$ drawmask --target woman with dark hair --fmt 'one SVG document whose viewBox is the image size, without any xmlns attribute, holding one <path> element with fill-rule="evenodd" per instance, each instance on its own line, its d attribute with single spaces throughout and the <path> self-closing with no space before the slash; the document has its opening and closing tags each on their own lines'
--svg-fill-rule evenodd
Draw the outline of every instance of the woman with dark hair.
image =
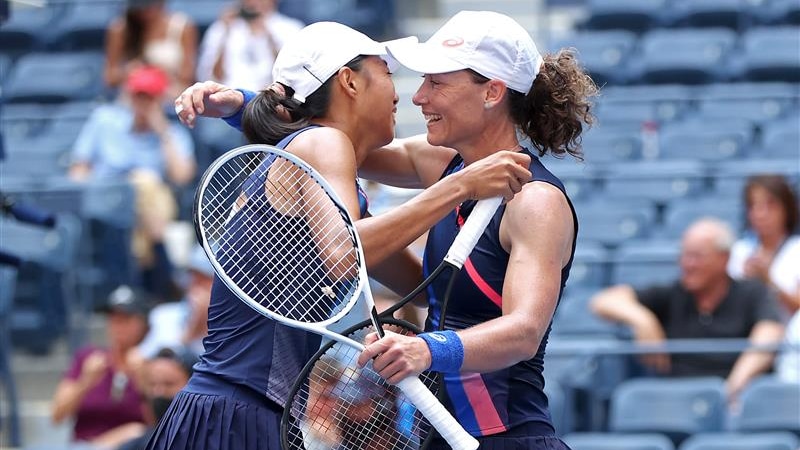
<svg viewBox="0 0 800 450">
<path fill-rule="evenodd" d="M 167 10 L 164 0 L 128 0 L 124 17 L 118 18 L 109 25 L 106 36 L 104 79 L 108 87 L 117 88 L 122 84 L 131 68 L 141 65 L 154 65 L 165 71 L 170 77 L 171 82 L 170 95 L 172 97 L 194 82 L 194 73 L 196 61 L 198 33 L 195 25 L 190 18 L 181 13 L 174 13 Z"/>
<path fill-rule="evenodd" d="M 510 200 L 530 177 L 528 156 L 510 151 L 498 152 L 456 175 L 436 183 L 404 205 L 375 218 L 368 215 L 366 196 L 357 181 L 357 171 L 370 150 L 389 144 L 393 137 L 397 98 L 387 62 L 385 46 L 342 24 L 321 21 L 306 27 L 277 54 L 274 70 L 276 85 L 256 95 L 247 92 L 249 103 L 243 114 L 245 133 L 252 142 L 273 144 L 297 156 L 316 169 L 328 181 L 356 222 L 370 274 L 397 292 L 407 292 L 421 281 L 422 265 L 405 248 L 450 211 L 468 199 L 502 196 Z M 208 335 L 204 340 L 205 350 L 186 388 L 178 395 L 148 444 L 150 449 L 197 449 L 276 450 L 280 449 L 279 421 L 292 384 L 322 341 L 319 335 L 280 324 L 254 312 L 215 276 L 208 314 Z M 211 82 L 186 91 L 175 105 L 183 121 L 194 111 L 225 117 L 241 109 L 245 94 Z M 205 94 L 231 100 L 233 107 L 223 102 L 202 110 Z M 241 114 L 227 118 L 230 123 L 239 126 Z M 212 93 L 201 89 L 208 86 L 219 88 Z"/>
<path fill-rule="evenodd" d="M 749 177 L 743 192 L 748 228 L 748 234 L 736 242 L 732 248 L 728 268 L 729 274 L 735 278 L 752 278 L 759 279 L 773 289 L 784 308 L 786 319 L 800 308 L 800 236 L 796 235 L 800 218 L 798 212 L 798 197 L 785 177 L 781 175 L 765 174 Z"/>
</svg>

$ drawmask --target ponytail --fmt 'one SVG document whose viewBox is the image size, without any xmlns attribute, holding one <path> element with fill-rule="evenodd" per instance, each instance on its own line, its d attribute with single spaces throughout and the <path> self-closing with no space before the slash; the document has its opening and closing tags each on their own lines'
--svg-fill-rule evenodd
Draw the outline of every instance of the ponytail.
<svg viewBox="0 0 800 450">
<path fill-rule="evenodd" d="M 562 156 L 567 153 L 582 161 L 581 134 L 585 125 L 591 126 L 596 120 L 591 111 L 592 105 L 591 98 L 598 94 L 597 86 L 579 65 L 573 50 L 564 49 L 554 54 L 546 54 L 541 69 L 533 84 L 532 89 L 527 95 L 509 90 L 510 110 L 512 118 L 524 134 L 529 137 L 541 157 L 547 153 Z"/>
</svg>

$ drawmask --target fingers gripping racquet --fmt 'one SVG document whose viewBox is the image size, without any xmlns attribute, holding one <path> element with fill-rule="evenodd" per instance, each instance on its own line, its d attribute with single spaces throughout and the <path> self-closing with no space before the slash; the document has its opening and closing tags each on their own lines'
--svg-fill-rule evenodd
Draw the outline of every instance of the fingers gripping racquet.
<svg viewBox="0 0 800 450">
<path fill-rule="evenodd" d="M 362 351 L 364 345 L 326 328 L 348 314 L 363 291 L 367 307 L 374 311 L 374 303 L 369 286 L 363 254 L 353 222 L 335 192 L 317 172 L 299 158 L 285 151 L 267 145 L 248 145 L 228 152 L 212 164 L 203 176 L 196 195 L 194 216 L 196 233 L 218 276 L 232 292 L 257 312 L 286 325 L 323 335 Z M 476 449 L 477 441 L 462 428 L 417 377 L 408 377 L 397 385 L 454 449 Z"/>
</svg>

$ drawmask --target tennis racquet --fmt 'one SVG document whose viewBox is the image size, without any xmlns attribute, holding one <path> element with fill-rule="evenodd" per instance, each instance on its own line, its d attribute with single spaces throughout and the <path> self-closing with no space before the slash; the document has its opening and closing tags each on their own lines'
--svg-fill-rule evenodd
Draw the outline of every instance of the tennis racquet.
<svg viewBox="0 0 800 450">
<path fill-rule="evenodd" d="M 351 310 L 362 292 L 373 319 L 377 324 L 377 314 L 368 281 L 363 253 L 355 227 L 346 209 L 332 188 L 315 170 L 295 155 L 268 145 L 247 145 L 230 151 L 212 163 L 202 178 L 195 197 L 194 210 L 195 232 L 217 274 L 230 290 L 257 312 L 282 324 L 322 335 L 350 346 L 360 352 L 365 347 L 361 343 L 330 330 L 328 326 L 337 322 Z M 475 449 L 479 444 L 458 423 L 417 377 L 409 377 L 396 384 L 454 449 Z"/>
<path fill-rule="evenodd" d="M 357 364 L 358 353 L 336 341 L 330 341 L 319 350 L 306 365 L 292 389 L 285 407 L 281 423 L 282 444 L 284 449 L 301 450 L 323 450 L 334 449 L 340 444 L 351 450 L 414 450 L 428 448 L 431 426 L 404 396 L 368 367 L 361 368 Z M 464 263 L 503 199 L 497 198 L 480 201 L 468 212 L 462 206 L 460 214 L 469 215 L 444 259 L 425 280 L 410 293 L 380 314 L 379 319 L 384 328 L 400 334 L 415 335 L 421 332 L 415 325 L 395 318 L 393 314 L 413 299 L 437 278 L 449 272 L 450 276 L 442 301 L 439 329 L 444 327 L 446 310 L 453 284 Z M 342 333 L 362 343 L 367 334 L 375 330 L 371 320 L 354 325 Z M 420 375 L 423 382 L 433 393 L 437 392 L 442 377 L 429 371 Z"/>
</svg>

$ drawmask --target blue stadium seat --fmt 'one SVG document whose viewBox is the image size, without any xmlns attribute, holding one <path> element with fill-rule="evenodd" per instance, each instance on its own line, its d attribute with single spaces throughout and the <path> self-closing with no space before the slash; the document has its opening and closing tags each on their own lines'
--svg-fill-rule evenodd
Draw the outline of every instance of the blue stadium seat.
<svg viewBox="0 0 800 450">
<path fill-rule="evenodd" d="M 704 182 L 705 172 L 703 165 L 699 160 L 688 160 L 637 161 L 621 163 L 608 167 L 602 178 L 604 187 L 602 192 L 607 196 L 616 200 L 625 199 L 642 199 L 657 202 L 662 202 L 677 198 L 697 195 L 706 191 Z"/>
<path fill-rule="evenodd" d="M 5 140 L 6 159 L 0 163 L 0 177 L 8 175 L 21 175 L 44 178 L 62 176 L 66 174 L 69 162 L 69 155 L 71 148 L 71 143 L 58 136 L 39 135 L 27 138 L 22 138 L 11 136 Z"/>
<path fill-rule="evenodd" d="M 16 56 L 22 55 L 34 51 L 43 50 L 47 39 L 47 32 L 53 24 L 57 22 L 63 12 L 63 5 L 53 6 L 47 6 L 40 8 L 18 6 L 13 1 L 9 20 L 0 26 L 0 51 Z"/>
<path fill-rule="evenodd" d="M 732 193 L 740 195 L 747 178 L 752 175 L 763 173 L 775 173 L 782 174 L 795 181 L 800 180 L 800 164 L 797 154 L 793 157 L 780 159 L 767 159 L 755 157 L 736 161 L 722 161 L 713 163 L 708 169 L 712 176 L 713 192 L 720 196 Z"/>
<path fill-rule="evenodd" d="M 103 53 L 81 52 L 79 53 L 33 53 L 24 55 L 17 61 L 8 77 L 3 93 L 7 102 L 32 102 L 53 103 L 77 100 L 87 100 L 96 98 L 101 95 L 103 83 L 102 81 Z"/>
<path fill-rule="evenodd" d="M 726 402 L 724 392 L 724 379 L 713 377 L 701 377 L 699 378 L 677 378 L 673 379 L 647 378 L 627 380 L 618 386 L 612 395 L 609 427 L 611 431 L 632 433 L 645 432 L 663 433 L 677 443 L 693 434 L 701 432 L 722 431 L 725 418 Z"/>
<path fill-rule="evenodd" d="M 741 396 L 741 411 L 734 421 L 734 430 L 745 432 L 782 431 L 791 431 L 800 435 L 800 389 L 796 383 L 785 382 L 773 376 L 762 376 L 747 386 Z"/>
<path fill-rule="evenodd" d="M 223 154 L 228 151 L 239 146 L 244 145 L 246 141 L 242 133 L 227 124 L 222 120 L 200 117 L 198 120 L 195 127 L 192 131 L 196 144 L 196 156 L 199 170 L 204 170 L 210 163 Z"/>
<path fill-rule="evenodd" d="M 755 433 L 744 433 L 725 432 L 721 433 L 699 433 L 692 436 L 682 443 L 678 450 L 797 450 L 800 446 L 800 439 L 791 433 L 787 432 Z"/>
<path fill-rule="evenodd" d="M 745 157 L 754 142 L 754 127 L 750 121 L 739 119 L 726 119 L 696 118 L 698 119 L 665 124 L 660 131 L 659 142 L 659 159 L 667 159 L 713 161 L 736 159 Z"/>
<path fill-rule="evenodd" d="M 705 28 L 703 29 L 659 29 L 646 33 L 641 40 L 641 81 L 647 83 L 665 83 L 702 84 L 727 80 L 732 76 L 728 58 L 737 41 L 737 36 L 734 31 L 722 28 Z"/>
<path fill-rule="evenodd" d="M 0 90 L 3 85 L 3 83 L 13 64 L 13 60 L 10 55 L 4 53 L 0 53 Z"/>
<path fill-rule="evenodd" d="M 761 143 L 760 147 L 755 155 L 760 157 L 769 158 L 800 159 L 800 113 L 778 121 L 765 124 L 763 129 Z"/>
<path fill-rule="evenodd" d="M 580 61 L 588 71 L 597 85 L 602 86 L 606 84 L 623 84 L 628 82 L 626 66 L 629 57 L 636 43 L 637 38 L 635 34 L 629 31 L 621 30 L 611 30 L 607 31 L 585 31 L 572 36 L 554 45 L 554 50 L 566 47 L 573 47 L 577 49 Z"/>
<path fill-rule="evenodd" d="M 596 188 L 597 180 L 597 175 L 590 165 L 578 162 L 569 156 L 562 159 L 546 156 L 541 159 L 547 169 L 559 177 L 564 184 L 566 190 L 570 197 L 574 201 L 581 201 L 591 197 L 592 193 Z M 584 151 L 588 150 L 584 147 Z"/>
<path fill-rule="evenodd" d="M 777 98 L 761 97 L 763 98 L 741 99 L 716 99 L 704 100 L 699 103 L 698 114 L 698 120 L 712 119 L 715 120 L 721 119 L 746 120 L 758 125 L 764 124 L 777 119 L 784 115 L 794 107 L 792 99 L 786 98 Z"/>
<path fill-rule="evenodd" d="M 52 108 L 42 104 L 34 103 L 3 104 L 0 108 L 0 130 L 7 140 L 26 139 L 39 135 L 49 125 Z"/>
<path fill-rule="evenodd" d="M 729 223 L 735 233 L 743 228 L 744 216 L 740 190 L 732 192 L 726 192 L 722 195 L 712 195 L 704 197 L 677 199 L 667 204 L 662 227 L 658 232 L 658 236 L 668 239 L 678 240 L 691 223 L 700 218 L 708 216 L 715 217 Z"/>
<path fill-rule="evenodd" d="M 654 121 L 660 123 L 669 122 L 679 119 L 689 110 L 695 95 L 689 85 L 666 85 L 611 86 L 603 90 L 602 98 L 597 105 L 597 112 L 600 126 L 611 124 L 624 123 L 640 126 L 645 121 Z"/>
<path fill-rule="evenodd" d="M 754 12 L 764 24 L 785 24 L 800 25 L 800 3 L 796 0 L 770 0 L 759 6 Z"/>
<path fill-rule="evenodd" d="M 634 434 L 618 433 L 582 432 L 584 433 L 570 433 L 561 439 L 573 450 L 674 450 L 675 447 L 671 440 L 665 436 L 657 433 L 638 433 Z"/>
<path fill-rule="evenodd" d="M 0 264 L 0 304 L 0 386 L 2 386 L 4 400 L 7 404 L 7 411 L 5 415 L 8 421 L 7 427 L 1 421 L 0 423 L 8 432 L 8 444 L 14 447 L 21 446 L 20 422 L 18 396 L 15 377 L 11 367 L 11 358 L 12 348 L 10 338 L 11 315 L 16 284 L 16 268 Z"/>
<path fill-rule="evenodd" d="M 544 391 L 548 399 L 548 410 L 550 414 L 552 422 L 558 436 L 562 436 L 571 431 L 574 425 L 574 413 L 570 390 L 563 388 L 558 382 L 546 382 Z"/>
<path fill-rule="evenodd" d="M 589 16 L 586 22 L 581 25 L 588 29 L 624 29 L 639 32 L 663 25 L 667 19 L 664 13 L 668 4 L 668 0 L 588 0 L 587 5 Z"/>
<path fill-rule="evenodd" d="M 555 313 L 551 333 L 555 336 L 587 337 L 596 336 L 616 336 L 623 337 L 627 336 L 627 331 L 622 325 L 599 318 L 591 310 L 589 304 L 592 297 L 601 287 L 594 288 L 570 286 L 566 290 Z"/>
<path fill-rule="evenodd" d="M 575 208 L 581 224 L 590 224 L 580 228 L 579 235 L 582 240 L 599 242 L 605 245 L 616 245 L 626 240 L 648 236 L 655 224 L 655 206 L 650 202 L 625 200 L 627 201 L 618 201 L 603 199 L 586 203 L 576 203 Z"/>
<path fill-rule="evenodd" d="M 671 284 L 680 277 L 679 263 L 680 243 L 675 240 L 663 240 L 647 239 L 649 240 L 626 241 L 617 248 L 613 256 L 613 263 L 611 267 L 611 284 L 628 284 L 638 288 L 642 288 L 655 284 Z"/>
<path fill-rule="evenodd" d="M 202 36 L 211 24 L 220 17 L 222 12 L 227 5 L 223 2 L 215 0 L 168 0 L 167 4 L 169 9 L 175 11 L 184 13 L 192 20 L 197 27 L 198 31 L 198 36 Z"/>
<path fill-rule="evenodd" d="M 793 102 L 800 98 L 800 84 L 783 82 L 750 82 L 743 81 L 734 83 L 719 83 L 702 86 L 697 92 L 698 100 L 702 102 L 713 100 L 771 100 L 786 101 Z"/>
<path fill-rule="evenodd" d="M 568 283 L 569 289 L 578 288 L 599 288 L 608 284 L 609 256 L 608 250 L 598 243 L 579 239 L 577 245 Z"/>
<path fill-rule="evenodd" d="M 99 2 L 88 0 L 78 0 L 72 2 L 59 20 L 54 23 L 46 43 L 48 49 L 59 51 L 102 51 L 104 47 L 106 29 L 113 20 L 124 13 L 124 2 Z"/>
<path fill-rule="evenodd" d="M 294 17 L 306 23 L 311 23 L 323 20 L 329 20 L 342 23 L 360 31 L 375 39 L 382 39 L 386 37 L 394 37 L 395 32 L 392 28 L 395 20 L 395 0 L 341 0 L 334 2 L 325 2 L 309 0 L 280 1 L 279 10 L 289 16 Z"/>
<path fill-rule="evenodd" d="M 736 30 L 744 28 L 751 24 L 755 18 L 750 14 L 751 3 L 746 0 L 705 0 L 701 1 L 689 0 L 673 0 L 670 10 L 673 27 L 724 27 Z"/>
<path fill-rule="evenodd" d="M 790 27 L 769 27 L 749 29 L 742 37 L 742 43 L 744 51 L 743 60 L 744 69 L 743 77 L 748 80 L 757 81 L 777 81 L 800 82 L 800 58 L 796 55 L 800 54 L 800 27 Z"/>
</svg>

